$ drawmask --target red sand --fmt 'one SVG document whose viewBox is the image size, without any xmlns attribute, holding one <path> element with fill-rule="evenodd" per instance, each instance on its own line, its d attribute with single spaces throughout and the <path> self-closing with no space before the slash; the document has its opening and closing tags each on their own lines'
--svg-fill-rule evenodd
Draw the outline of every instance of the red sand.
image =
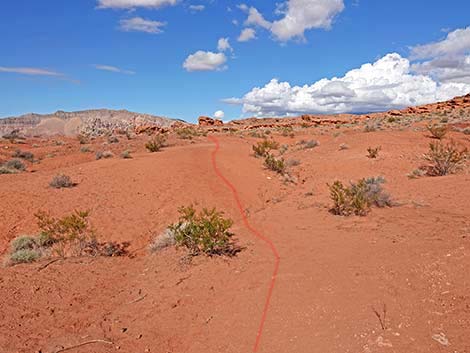
<svg viewBox="0 0 470 353">
<path fill-rule="evenodd" d="M 92 155 L 79 153 L 79 143 L 69 140 L 62 146 L 52 146 L 49 141 L 33 141 L 19 147 L 43 156 L 55 149 L 58 155 L 29 167 L 36 172 L 0 176 L 0 215 L 0 250 L 5 252 L 11 239 L 18 235 L 36 233 L 34 213 L 41 208 L 59 216 L 78 208 L 91 210 L 93 224 L 103 240 L 130 241 L 133 257 L 123 258 L 82 258 L 61 260 L 39 271 L 43 263 L 0 268 L 0 352 L 55 352 L 61 348 L 96 339 L 111 341 L 112 345 L 97 343 L 69 350 L 75 352 L 239 353 L 252 351 L 273 269 L 273 255 L 265 243 L 247 231 L 231 192 L 215 174 L 211 161 L 214 144 L 202 137 L 196 143 L 174 146 L 154 154 L 143 152 L 143 140 L 131 141 L 137 151 L 131 160 L 115 159 L 95 161 Z M 273 241 L 281 257 L 280 268 L 258 352 L 275 353 L 346 352 L 357 353 L 392 352 L 470 352 L 470 287 L 469 266 L 470 212 L 468 208 L 470 193 L 468 169 L 451 176 L 410 180 L 406 175 L 420 165 L 430 139 L 422 132 L 403 131 L 345 132 L 338 136 L 312 134 L 308 136 L 299 134 L 294 138 L 275 136 L 276 140 L 292 145 L 285 157 L 302 161 L 292 170 L 299 183 L 286 185 L 273 173 L 264 169 L 262 161 L 251 156 L 252 139 L 219 135 L 220 147 L 217 157 L 219 169 L 238 191 L 250 224 Z M 193 202 L 201 206 L 215 206 L 236 221 L 232 230 L 245 250 L 233 259 L 197 257 L 190 265 L 182 262 L 185 250 L 167 249 L 155 255 L 147 251 L 151 238 L 177 219 L 177 207 Z M 338 217 L 327 212 L 331 204 L 326 184 L 338 179 L 345 181 L 376 175 L 385 176 L 387 189 L 401 206 L 374 210 L 366 217 Z M 51 190 L 47 184 L 57 172 L 69 174 L 79 186 L 66 190 Z M 316 149 L 295 151 L 294 143 L 305 138 L 317 138 L 321 144 Z M 380 145 L 382 150 L 377 161 L 366 158 L 366 148 Z M 382 329 L 374 310 L 381 311 L 386 304 L 386 330 Z M 460 133 L 451 133 L 453 138 L 470 147 L 469 137 Z M 122 143 L 113 147 L 117 153 L 130 147 Z M 14 147 L 0 146 L 4 157 Z M 341 143 L 351 146 L 346 150 L 338 150 Z"/>
</svg>

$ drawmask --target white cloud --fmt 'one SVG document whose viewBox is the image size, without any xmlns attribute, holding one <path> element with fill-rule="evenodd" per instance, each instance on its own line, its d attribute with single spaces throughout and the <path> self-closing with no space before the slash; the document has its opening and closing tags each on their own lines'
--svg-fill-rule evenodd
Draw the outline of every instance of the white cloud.
<svg viewBox="0 0 470 353">
<path fill-rule="evenodd" d="M 98 7 L 101 8 L 129 9 L 138 7 L 151 8 L 157 8 L 168 5 L 173 6 L 177 4 L 180 0 L 98 0 Z"/>
<path fill-rule="evenodd" d="M 246 42 L 256 38 L 256 32 L 254 29 L 250 28 L 246 28 L 242 30 L 237 40 L 240 42 Z"/>
<path fill-rule="evenodd" d="M 245 26 L 256 25 L 269 30 L 279 41 L 287 41 L 294 38 L 304 38 L 305 31 L 313 29 L 329 29 L 335 17 L 344 10 L 344 4 L 343 0 L 287 0 L 287 2 L 280 4 L 276 4 L 275 14 L 283 16 L 282 18 L 273 22 L 267 21 L 261 13 L 255 7 L 249 7 L 245 4 L 238 5 L 238 8 L 248 13 L 248 15 Z"/>
<path fill-rule="evenodd" d="M 149 20 L 139 17 L 132 17 L 134 18 L 120 20 L 120 30 L 128 32 L 132 31 L 137 32 L 143 32 L 147 33 L 156 34 L 163 32 L 161 28 L 165 26 L 167 23 L 157 21 Z"/>
<path fill-rule="evenodd" d="M 218 45 L 217 47 L 219 52 L 223 52 L 228 50 L 233 51 L 233 49 L 230 44 L 229 42 L 229 38 L 220 38 L 218 41 Z"/>
<path fill-rule="evenodd" d="M 57 72 L 49 70 L 39 68 L 23 67 L 0 67 L 0 72 L 11 73 L 21 74 L 25 75 L 44 76 L 53 76 L 60 77 L 65 76 L 64 74 Z"/>
<path fill-rule="evenodd" d="M 462 29 L 458 29 L 449 33 L 445 39 L 437 42 L 412 47 L 411 52 L 411 59 L 426 59 L 441 56 L 457 55 L 470 52 L 470 27 Z"/>
<path fill-rule="evenodd" d="M 112 72 L 126 74 L 132 75 L 136 73 L 133 71 L 121 69 L 117 67 L 108 65 L 92 65 L 98 70 L 107 71 Z"/>
<path fill-rule="evenodd" d="M 412 69 L 418 73 L 428 75 L 437 79 L 442 82 L 453 82 L 470 83 L 470 54 L 470 27 L 455 30 L 447 34 L 446 38 L 440 41 L 428 44 L 416 46 L 411 48 L 411 58 L 419 60 L 412 65 Z"/>
<path fill-rule="evenodd" d="M 189 9 L 194 12 L 199 12 L 204 10 L 205 9 L 205 5 L 191 5 L 190 4 Z"/>
<path fill-rule="evenodd" d="M 218 119 L 222 119 L 226 116 L 225 115 L 224 111 L 220 110 L 216 111 L 214 114 L 214 118 Z"/>
<path fill-rule="evenodd" d="M 189 72 L 198 71 L 210 71 L 221 70 L 226 62 L 227 58 L 224 53 L 217 53 L 206 51 L 200 50 L 188 56 L 182 66 Z"/>
<path fill-rule="evenodd" d="M 395 53 L 387 55 L 373 63 L 364 64 L 360 68 L 349 71 L 342 78 L 322 79 L 310 85 L 298 86 L 291 86 L 288 82 L 284 82 L 274 79 L 263 87 L 253 89 L 242 98 L 225 99 L 227 103 L 243 105 L 244 112 L 260 116 L 308 113 L 335 113 L 380 111 L 430 103 L 447 99 L 470 92 L 470 84 L 455 82 L 447 82 L 441 83 L 428 76 L 413 73 L 409 60 Z"/>
</svg>

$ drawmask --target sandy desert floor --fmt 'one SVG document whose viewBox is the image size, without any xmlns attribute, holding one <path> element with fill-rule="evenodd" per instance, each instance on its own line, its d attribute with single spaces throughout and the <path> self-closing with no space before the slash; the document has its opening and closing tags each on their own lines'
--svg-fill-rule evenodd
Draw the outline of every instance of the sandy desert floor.
<svg viewBox="0 0 470 353">
<path fill-rule="evenodd" d="M 24 145 L 0 144 L 1 158 L 18 148 L 29 150 L 42 159 L 40 163 L 29 165 L 26 172 L 14 175 L 0 175 L 0 252 L 7 254 L 10 240 L 19 235 L 37 233 L 34 213 L 43 209 L 59 216 L 77 209 L 91 209 L 91 220 L 101 239 L 131 243 L 131 256 L 120 258 L 74 258 L 57 261 L 43 268 L 46 261 L 0 268 L 0 353 L 50 353 L 91 340 L 105 340 L 76 348 L 68 352 L 252 353 L 274 265 L 274 258 L 269 248 L 246 228 L 232 193 L 216 174 L 211 159 L 215 144 L 205 136 L 191 142 L 175 140 L 160 153 L 146 153 L 143 138 L 106 146 L 117 153 L 126 149 L 133 150 L 133 159 L 95 160 L 93 153 L 80 153 L 78 140 L 64 139 L 60 146 L 51 140 L 31 139 Z M 286 183 L 274 173 L 265 169 L 261 160 L 253 157 L 251 146 L 260 139 L 217 133 L 220 148 L 216 157 L 219 170 L 237 189 L 251 225 L 272 241 L 280 253 L 280 266 L 259 347 L 261 353 L 313 353 L 437 352 L 470 353 L 470 176 L 468 167 L 456 175 L 410 179 L 406 175 L 419 166 L 431 140 L 424 131 L 381 131 L 333 130 L 322 134 L 315 129 L 296 132 L 295 138 L 273 135 L 277 141 L 290 146 L 284 157 L 299 160 L 301 164 L 290 168 L 297 184 Z M 170 248 L 152 255 L 147 250 L 152 238 L 177 219 L 179 206 L 192 204 L 222 209 L 235 222 L 233 228 L 238 243 L 246 248 L 233 259 L 198 257 L 187 263 L 184 249 Z M 327 184 L 337 179 L 344 181 L 379 175 L 386 178 L 386 188 L 398 205 L 392 208 L 374 209 L 365 217 L 339 217 L 328 212 L 331 205 Z M 69 175 L 78 185 L 72 189 L 54 190 L 47 186 L 51 178 L 59 172 Z M 312 149 L 300 149 L 297 144 L 301 139 L 317 139 L 321 145 Z M 366 158 L 367 147 L 381 145 L 382 149 L 378 159 Z M 449 136 L 470 148 L 470 137 L 453 131 Z M 374 309 L 383 317 L 385 307 L 384 330 Z M 97 142 L 90 147 L 95 150 L 103 147 Z M 340 144 L 347 144 L 350 148 L 340 151 Z"/>
</svg>

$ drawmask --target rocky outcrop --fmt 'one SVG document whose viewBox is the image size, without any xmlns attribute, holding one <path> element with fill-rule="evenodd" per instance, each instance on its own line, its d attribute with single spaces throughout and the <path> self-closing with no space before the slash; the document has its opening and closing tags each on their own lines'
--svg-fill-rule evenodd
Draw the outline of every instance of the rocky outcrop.
<svg viewBox="0 0 470 353">
<path fill-rule="evenodd" d="M 200 116 L 198 119 L 198 125 L 201 126 L 223 126 L 224 124 L 222 120 L 212 118 L 205 116 Z"/>
<path fill-rule="evenodd" d="M 124 110 L 113 110 L 101 109 L 99 110 L 90 110 L 75 112 L 69 112 L 59 111 L 55 113 L 45 115 L 33 114 L 29 114 L 18 117 L 0 119 L 0 136 L 6 135 L 16 130 L 27 136 L 52 135 L 72 135 L 81 134 L 89 136 L 102 136 L 117 132 L 123 133 L 130 132 L 156 130 L 169 128 L 176 124 L 184 124 L 184 122 L 177 120 L 156 116 L 131 112 Z"/>
</svg>

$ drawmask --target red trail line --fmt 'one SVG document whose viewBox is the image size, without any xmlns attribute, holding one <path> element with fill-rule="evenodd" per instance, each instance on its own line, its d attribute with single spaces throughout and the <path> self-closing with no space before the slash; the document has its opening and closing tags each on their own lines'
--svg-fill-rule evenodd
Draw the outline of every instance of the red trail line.
<svg viewBox="0 0 470 353">
<path fill-rule="evenodd" d="M 261 337 L 266 320 L 275 283 L 279 269 L 280 257 L 278 252 L 275 246 L 271 240 L 262 234 L 252 226 L 249 223 L 237 190 L 233 185 L 221 172 L 218 168 L 216 160 L 216 155 L 220 148 L 218 140 L 214 137 L 210 136 L 209 139 L 215 144 L 215 148 L 212 153 L 212 162 L 215 172 L 231 191 L 236 202 L 240 213 L 243 219 L 243 222 L 246 228 L 255 236 L 265 242 L 265 243 L 270 249 L 275 259 L 274 268 L 271 279 L 260 322 L 253 350 L 253 352 L 257 352 L 259 348 Z"/>
</svg>

